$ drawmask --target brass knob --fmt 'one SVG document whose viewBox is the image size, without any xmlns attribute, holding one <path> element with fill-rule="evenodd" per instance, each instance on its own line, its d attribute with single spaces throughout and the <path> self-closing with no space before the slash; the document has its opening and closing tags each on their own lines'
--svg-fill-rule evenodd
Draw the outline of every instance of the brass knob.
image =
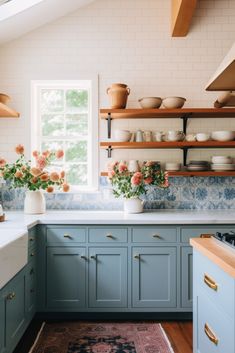
<svg viewBox="0 0 235 353">
<path fill-rule="evenodd" d="M 11 294 L 10 292 L 7 296 L 7 300 L 11 300 L 15 298 L 16 295 L 13 291 Z"/>
<path fill-rule="evenodd" d="M 91 255 L 90 258 L 92 259 L 96 259 L 96 256 L 95 255 Z"/>
<path fill-rule="evenodd" d="M 134 255 L 135 260 L 136 259 L 140 259 L 140 255 L 139 254 L 135 254 L 137 255 Z"/>
<path fill-rule="evenodd" d="M 87 259 L 85 255 L 81 255 L 81 259 L 87 260 L 85 259 Z"/>
<path fill-rule="evenodd" d="M 30 293 L 34 293 L 36 291 L 32 288 L 30 291 Z"/>
<path fill-rule="evenodd" d="M 35 256 L 35 253 L 33 251 L 30 255 L 31 257 Z"/>
<path fill-rule="evenodd" d="M 159 238 L 160 240 L 161 236 L 157 234 L 153 234 L 154 239 L 155 238 Z"/>
<path fill-rule="evenodd" d="M 30 275 L 34 274 L 34 269 L 31 269 L 30 271 Z"/>
<path fill-rule="evenodd" d="M 72 236 L 69 234 L 64 234 L 64 238 L 67 238 L 72 239 Z"/>
<path fill-rule="evenodd" d="M 35 238 L 31 237 L 29 239 L 31 242 L 35 240 L 33 239 Z"/>
</svg>

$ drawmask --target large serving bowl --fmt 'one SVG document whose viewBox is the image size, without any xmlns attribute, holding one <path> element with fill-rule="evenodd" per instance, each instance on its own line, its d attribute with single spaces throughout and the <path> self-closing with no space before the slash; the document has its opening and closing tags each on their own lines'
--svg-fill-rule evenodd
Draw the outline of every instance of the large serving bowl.
<svg viewBox="0 0 235 353">
<path fill-rule="evenodd" d="M 212 139 L 216 141 L 222 141 L 220 142 L 230 141 L 234 140 L 235 136 L 235 135 L 234 131 L 213 131 L 211 135 Z"/>
<path fill-rule="evenodd" d="M 167 97 L 165 98 L 164 98 L 162 102 L 163 102 L 163 106 L 168 109 L 175 109 L 182 108 L 186 100 L 185 98 L 181 97 Z"/>
<path fill-rule="evenodd" d="M 123 130 L 117 129 L 115 130 L 114 131 L 114 137 L 116 141 L 121 142 L 126 142 L 130 140 L 131 135 L 130 131 L 126 130 Z"/>
<path fill-rule="evenodd" d="M 159 108 L 162 102 L 162 99 L 159 97 L 144 97 L 138 100 L 140 105 L 143 109 L 154 109 Z"/>
</svg>

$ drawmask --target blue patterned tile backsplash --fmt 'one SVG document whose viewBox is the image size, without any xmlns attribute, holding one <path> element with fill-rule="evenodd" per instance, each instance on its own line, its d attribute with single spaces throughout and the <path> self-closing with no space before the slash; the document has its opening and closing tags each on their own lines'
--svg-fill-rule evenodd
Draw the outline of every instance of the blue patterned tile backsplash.
<svg viewBox="0 0 235 353">
<path fill-rule="evenodd" d="M 169 179 L 170 183 L 170 188 L 164 189 L 150 187 L 147 193 L 143 198 L 145 201 L 144 205 L 145 209 L 235 209 L 235 177 L 177 177 Z M 59 210 L 63 209 L 84 210 L 121 210 L 123 207 L 123 201 L 113 197 L 111 188 L 105 177 L 100 177 L 100 188 L 99 192 L 91 193 L 65 193 L 46 194 L 47 209 L 55 209 Z M 22 209 L 24 200 L 24 190 L 10 190 L 6 185 L 1 189 L 1 199 L 4 209 L 8 210 L 12 209 Z"/>
</svg>

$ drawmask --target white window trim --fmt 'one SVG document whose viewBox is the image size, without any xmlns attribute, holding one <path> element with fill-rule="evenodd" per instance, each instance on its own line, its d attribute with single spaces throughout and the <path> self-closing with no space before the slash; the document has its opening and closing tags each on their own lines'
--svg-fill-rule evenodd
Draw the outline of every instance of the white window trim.
<svg viewBox="0 0 235 353">
<path fill-rule="evenodd" d="M 98 111 L 98 76 L 92 76 L 75 80 L 71 80 L 67 79 L 63 80 L 56 80 L 52 79 L 48 80 L 31 80 L 31 147 L 31 151 L 40 149 L 40 143 L 41 137 L 39 134 L 41 130 L 40 125 L 40 121 L 37 120 L 38 110 L 38 88 L 46 86 L 55 87 L 60 86 L 67 87 L 65 86 L 71 87 L 74 83 L 77 87 L 83 80 L 85 84 L 89 80 L 91 83 L 91 94 L 90 105 L 92 124 L 92 132 L 89 136 L 90 148 L 88 151 L 89 157 L 88 157 L 91 161 L 92 165 L 89 162 L 88 168 L 90 168 L 89 172 L 90 176 L 90 184 L 87 186 L 81 187 L 72 186 L 70 192 L 74 193 L 89 192 L 97 192 L 99 185 L 99 163 L 98 148 L 99 134 Z M 93 156 L 91 160 L 91 156 Z"/>
</svg>

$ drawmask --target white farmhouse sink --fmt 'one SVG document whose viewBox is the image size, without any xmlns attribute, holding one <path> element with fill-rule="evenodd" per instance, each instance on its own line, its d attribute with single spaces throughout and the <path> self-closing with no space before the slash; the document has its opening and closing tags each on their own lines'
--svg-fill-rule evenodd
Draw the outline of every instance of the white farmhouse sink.
<svg viewBox="0 0 235 353">
<path fill-rule="evenodd" d="M 11 279 L 26 265 L 28 256 L 28 235 L 27 231 L 18 229 L 0 229 L 0 289 Z"/>
</svg>

